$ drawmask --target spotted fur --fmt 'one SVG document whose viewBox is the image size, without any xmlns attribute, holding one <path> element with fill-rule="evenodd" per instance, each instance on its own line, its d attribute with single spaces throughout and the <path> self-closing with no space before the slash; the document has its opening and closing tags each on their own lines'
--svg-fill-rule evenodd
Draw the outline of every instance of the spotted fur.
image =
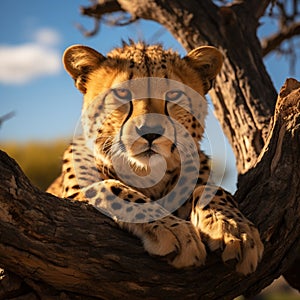
<svg viewBox="0 0 300 300">
<path fill-rule="evenodd" d="M 213 186 L 209 178 L 210 173 L 209 160 L 201 150 L 199 144 L 203 135 L 207 106 L 205 99 L 196 95 L 205 96 L 222 65 L 222 54 L 214 47 L 199 47 L 183 58 L 171 50 L 164 50 L 160 45 L 148 46 L 142 43 L 135 44 L 131 43 L 110 52 L 106 57 L 90 48 L 78 45 L 68 48 L 64 55 L 65 68 L 74 80 L 77 87 L 84 95 L 83 114 L 83 136 L 74 140 L 64 155 L 62 174 L 48 190 L 59 196 L 88 202 L 111 217 L 123 228 L 130 231 L 142 240 L 145 248 L 150 254 L 168 257 L 170 264 L 178 268 L 203 265 L 206 257 L 206 246 L 213 251 L 221 249 L 223 262 L 233 259 L 237 260 L 236 271 L 245 274 L 254 272 L 262 255 L 263 248 L 258 231 L 251 222 L 242 215 L 232 195 L 220 188 Z M 164 174 L 158 182 L 154 182 L 160 171 L 162 158 L 165 164 Z M 128 183 L 128 170 L 132 170 L 137 177 Z M 116 169 L 115 165 L 126 166 L 124 171 Z M 138 96 L 140 89 L 147 95 Z M 138 186 L 141 179 L 145 180 L 142 186 Z M 173 87 L 173 82 L 180 83 L 176 88 Z M 125 222 L 120 216 L 126 216 Z M 188 192 L 191 185 L 193 190 Z"/>
</svg>

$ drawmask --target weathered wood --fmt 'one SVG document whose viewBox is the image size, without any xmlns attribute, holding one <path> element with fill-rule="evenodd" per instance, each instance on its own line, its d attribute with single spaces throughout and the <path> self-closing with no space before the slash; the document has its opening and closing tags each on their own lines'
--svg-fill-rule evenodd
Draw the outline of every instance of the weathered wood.
<svg viewBox="0 0 300 300">
<path fill-rule="evenodd" d="M 278 99 L 272 130 L 258 163 L 246 176 L 236 196 L 242 201 L 242 210 L 260 228 L 265 246 L 265 254 L 256 272 L 246 277 L 237 276 L 232 265 L 224 266 L 216 254 L 210 254 L 205 267 L 177 270 L 168 265 L 163 259 L 152 257 L 145 253 L 138 239 L 117 228 L 114 222 L 87 204 L 54 197 L 33 187 L 13 160 L 0 151 L 0 266 L 21 277 L 34 293 L 43 299 L 50 296 L 56 299 L 113 299 L 230 299 L 241 294 L 251 295 L 258 292 L 286 270 L 295 257 L 299 248 L 300 218 L 299 202 L 300 192 L 299 180 L 300 176 L 300 155 L 300 83 L 289 79 L 282 90 Z"/>
</svg>

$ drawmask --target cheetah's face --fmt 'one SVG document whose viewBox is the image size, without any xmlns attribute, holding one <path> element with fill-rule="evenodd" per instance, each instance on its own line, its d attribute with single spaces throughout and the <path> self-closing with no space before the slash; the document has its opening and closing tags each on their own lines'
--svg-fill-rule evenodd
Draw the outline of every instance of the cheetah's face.
<svg viewBox="0 0 300 300">
<path fill-rule="evenodd" d="M 179 149 L 184 152 L 188 146 L 187 137 L 195 143 L 201 139 L 204 128 L 204 121 L 207 111 L 206 102 L 203 97 L 210 87 L 211 82 L 219 71 L 222 63 L 222 56 L 218 50 L 212 47 L 200 47 L 190 52 L 186 57 L 182 58 L 172 51 L 165 51 L 159 46 L 146 46 L 142 44 L 128 45 L 121 49 L 115 49 L 105 57 L 91 48 L 80 46 L 73 46 L 67 49 L 64 55 L 65 68 L 75 80 L 76 85 L 80 91 L 84 93 L 83 118 L 84 128 L 86 137 L 95 141 L 97 154 L 104 160 L 110 162 L 112 157 L 125 159 L 140 170 L 146 170 L 150 163 L 160 165 L 160 158 L 164 158 L 170 168 L 180 160 Z"/>
</svg>

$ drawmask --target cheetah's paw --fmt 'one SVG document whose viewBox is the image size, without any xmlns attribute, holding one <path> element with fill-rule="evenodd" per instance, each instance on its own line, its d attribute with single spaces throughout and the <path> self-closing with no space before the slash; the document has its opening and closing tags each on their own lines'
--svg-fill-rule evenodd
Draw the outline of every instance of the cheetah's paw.
<svg viewBox="0 0 300 300">
<path fill-rule="evenodd" d="M 237 221 L 231 218 L 227 219 L 226 217 L 211 213 L 209 217 L 202 220 L 197 226 L 202 234 L 205 236 L 205 241 L 211 250 L 214 251 L 218 249 L 222 249 L 222 260 L 225 262 L 233 259 L 237 260 L 236 271 L 245 275 L 253 272 L 256 270 L 258 263 L 261 259 L 264 247 L 261 241 L 259 233 L 252 223 L 245 218 L 241 221 Z"/>
<path fill-rule="evenodd" d="M 233 231 L 233 233 L 229 232 L 224 234 L 224 250 L 222 254 L 222 258 L 224 262 L 225 262 L 231 259 L 237 259 L 236 271 L 245 275 L 246 275 L 255 271 L 259 262 L 262 257 L 264 247 L 260 239 L 260 236 L 257 229 L 251 224 L 239 224 L 238 227 L 240 227 L 237 235 L 236 231 L 236 227 Z"/>
<path fill-rule="evenodd" d="M 150 224 L 137 225 L 143 227 L 142 232 L 135 231 L 134 233 L 140 237 L 143 241 L 144 247 L 147 252 L 152 255 L 162 256 L 167 258 L 170 264 L 177 268 L 181 268 L 193 266 L 199 266 L 204 264 L 206 256 L 206 252 L 204 244 L 202 242 L 198 232 L 190 222 L 178 219 L 166 217 L 166 218 L 154 222 Z M 140 227 L 137 231 L 141 231 Z"/>
</svg>

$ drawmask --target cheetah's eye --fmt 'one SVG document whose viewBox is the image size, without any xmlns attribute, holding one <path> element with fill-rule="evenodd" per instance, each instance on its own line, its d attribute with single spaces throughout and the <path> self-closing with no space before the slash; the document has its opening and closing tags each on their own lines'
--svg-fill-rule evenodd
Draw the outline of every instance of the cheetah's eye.
<svg viewBox="0 0 300 300">
<path fill-rule="evenodd" d="M 119 99 L 121 100 L 125 100 L 129 101 L 132 100 L 132 95 L 130 91 L 130 90 L 123 88 L 115 88 L 117 89 L 112 89 L 114 96 L 115 96 Z"/>
<path fill-rule="evenodd" d="M 180 99 L 180 98 L 184 93 L 183 91 L 177 90 L 170 90 L 172 91 L 168 91 L 165 95 L 165 99 L 168 101 L 175 101 Z"/>
</svg>

